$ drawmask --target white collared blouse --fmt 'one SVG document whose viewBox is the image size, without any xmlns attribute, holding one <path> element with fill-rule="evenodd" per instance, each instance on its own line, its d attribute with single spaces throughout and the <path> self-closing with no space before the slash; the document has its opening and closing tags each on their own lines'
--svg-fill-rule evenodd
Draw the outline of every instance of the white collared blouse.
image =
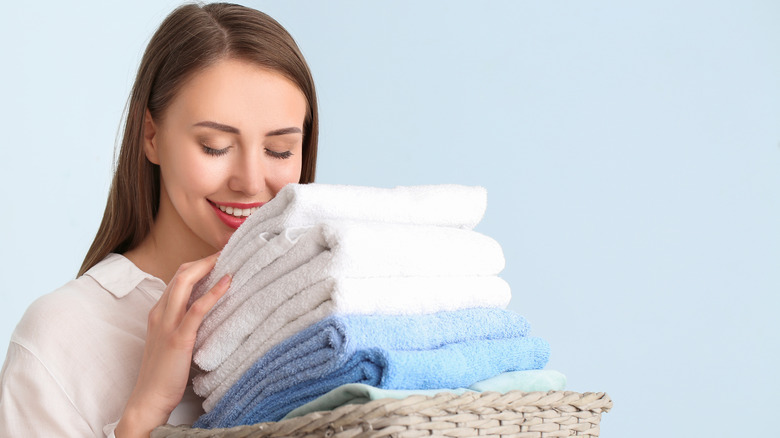
<svg viewBox="0 0 780 438">
<path fill-rule="evenodd" d="M 111 437 L 135 384 L 143 353 L 149 311 L 163 293 L 165 286 L 163 281 L 142 271 L 121 254 L 111 254 L 77 279 L 38 299 L 28 308 L 12 335 L 5 362 L 0 373 L 0 437 L 40 436 Z M 202 414 L 201 401 L 188 385 L 183 400 L 168 419 L 171 424 L 191 424 Z"/>
</svg>

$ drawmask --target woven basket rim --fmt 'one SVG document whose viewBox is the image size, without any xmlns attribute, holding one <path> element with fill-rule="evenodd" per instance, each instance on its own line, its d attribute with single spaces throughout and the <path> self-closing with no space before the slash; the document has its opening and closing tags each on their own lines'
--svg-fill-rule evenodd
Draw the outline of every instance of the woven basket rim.
<svg viewBox="0 0 780 438">
<path fill-rule="evenodd" d="M 299 437 L 321 435 L 352 436 L 386 436 L 391 433 L 404 437 L 403 431 L 410 432 L 410 428 L 420 432 L 427 427 L 442 433 L 448 427 L 464 428 L 451 436 L 470 436 L 514 433 L 514 429 L 533 428 L 540 430 L 536 437 L 562 436 L 560 427 L 568 428 L 574 435 L 594 437 L 598 436 L 598 424 L 602 413 L 609 412 L 613 404 L 611 398 L 604 392 L 545 391 L 528 392 L 514 390 L 505 393 L 491 392 L 470 392 L 459 395 L 445 392 L 434 396 L 414 395 L 401 399 L 381 399 L 362 404 L 344 405 L 330 411 L 313 412 L 302 416 L 279 421 L 217 429 L 197 429 L 184 425 L 176 426 L 166 425 L 155 428 L 150 438 L 253 437 Z M 474 429 L 475 434 L 468 434 L 467 425 L 483 423 L 486 427 Z"/>
</svg>

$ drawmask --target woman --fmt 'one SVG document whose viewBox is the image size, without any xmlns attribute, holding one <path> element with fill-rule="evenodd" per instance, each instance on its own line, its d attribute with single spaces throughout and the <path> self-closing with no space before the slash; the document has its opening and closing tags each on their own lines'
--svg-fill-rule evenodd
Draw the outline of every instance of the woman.
<svg viewBox="0 0 780 438">
<path fill-rule="evenodd" d="M 185 5 L 172 12 L 153 36 L 145 52 L 131 93 L 121 148 L 103 220 L 76 279 L 32 304 L 14 332 L 0 379 L 0 436 L 147 436 L 154 427 L 166 423 L 192 423 L 201 414 L 200 401 L 188 387 L 194 339 L 202 318 L 230 286 L 229 276 L 187 308 L 193 285 L 213 268 L 218 253 L 239 225 L 288 183 L 314 181 L 318 127 L 316 94 L 309 69 L 293 39 L 276 21 L 262 13 L 236 4 Z"/>
</svg>

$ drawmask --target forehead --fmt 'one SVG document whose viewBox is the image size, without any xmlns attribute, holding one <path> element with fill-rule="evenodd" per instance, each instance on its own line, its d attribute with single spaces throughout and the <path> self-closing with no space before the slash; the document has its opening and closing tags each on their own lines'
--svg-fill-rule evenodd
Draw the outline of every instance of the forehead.
<svg viewBox="0 0 780 438">
<path fill-rule="evenodd" d="M 173 122 L 177 122 L 209 120 L 251 130 L 292 126 L 302 127 L 307 108 L 306 98 L 296 84 L 281 74 L 249 62 L 233 59 L 223 59 L 201 71 L 196 73 L 183 84 L 165 112 L 164 119 Z"/>
</svg>

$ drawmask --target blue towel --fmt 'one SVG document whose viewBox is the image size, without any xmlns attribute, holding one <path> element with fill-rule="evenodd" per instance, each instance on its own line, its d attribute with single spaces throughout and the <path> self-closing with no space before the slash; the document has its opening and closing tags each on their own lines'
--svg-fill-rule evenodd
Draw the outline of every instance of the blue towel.
<svg viewBox="0 0 780 438">
<path fill-rule="evenodd" d="M 532 337 L 495 340 L 481 340 L 452 344 L 438 349 L 426 351 L 371 351 L 363 356 L 359 353 L 341 369 L 322 378 L 302 382 L 287 390 L 272 394 L 255 404 L 235 421 L 236 425 L 280 420 L 292 410 L 319 397 L 340 386 L 350 383 L 360 383 L 377 386 L 383 389 L 431 389 L 447 383 L 456 388 L 468 382 L 474 382 L 509 371 L 539 369 L 545 365 L 549 356 L 549 347 L 543 339 Z M 417 386 L 401 386 L 396 383 L 405 383 L 416 380 Z M 385 369 L 380 363 L 386 362 Z"/>
<path fill-rule="evenodd" d="M 335 315 L 309 327 L 276 346 L 254 364 L 217 404 L 215 408 L 197 421 L 195 427 L 225 427 L 278 419 L 294 408 L 346 383 L 364 383 L 386 389 L 429 389 L 447 387 L 463 387 L 506 371 L 543 368 L 549 356 L 549 345 L 539 338 L 525 338 L 529 328 L 527 321 L 521 315 L 502 309 L 481 309 L 477 308 L 423 315 L 400 316 L 380 315 Z"/>
</svg>

